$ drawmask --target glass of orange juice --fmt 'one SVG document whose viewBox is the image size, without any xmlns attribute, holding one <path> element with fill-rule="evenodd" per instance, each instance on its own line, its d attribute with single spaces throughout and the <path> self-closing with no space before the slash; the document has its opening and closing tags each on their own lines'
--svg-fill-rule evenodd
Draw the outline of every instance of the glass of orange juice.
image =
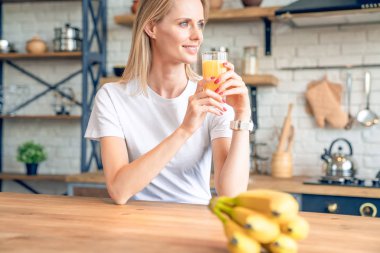
<svg viewBox="0 0 380 253">
<path fill-rule="evenodd" d="M 227 71 L 228 70 L 224 67 L 223 63 L 227 61 L 227 52 L 217 51 L 209 51 L 211 52 L 206 52 L 202 53 L 202 75 L 204 79 L 210 79 L 211 77 L 218 78 L 220 74 L 221 74 Z M 221 84 L 222 83 L 215 84 L 214 82 L 215 79 L 205 84 L 205 88 L 208 89 L 215 91 Z"/>
</svg>

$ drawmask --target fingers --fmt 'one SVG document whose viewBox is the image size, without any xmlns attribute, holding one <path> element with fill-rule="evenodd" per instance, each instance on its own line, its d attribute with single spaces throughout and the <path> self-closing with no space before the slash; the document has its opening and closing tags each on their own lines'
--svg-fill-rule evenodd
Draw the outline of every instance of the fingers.
<svg viewBox="0 0 380 253">
<path fill-rule="evenodd" d="M 247 88 L 244 86 L 240 86 L 238 87 L 226 90 L 223 92 L 223 96 L 234 95 L 240 94 L 244 94 L 247 93 Z"/>
<path fill-rule="evenodd" d="M 222 96 L 226 96 L 226 91 L 230 89 L 241 87 L 245 89 L 243 90 L 246 90 L 246 86 L 244 82 L 239 80 L 234 79 L 230 79 L 228 80 L 222 84 L 220 86 L 216 92 L 220 95 Z"/>
<path fill-rule="evenodd" d="M 217 101 L 221 103 L 223 103 L 223 97 L 220 95 L 211 90 L 207 89 L 204 90 L 194 95 L 194 99 L 201 99 L 209 97 L 212 98 Z"/>
<path fill-rule="evenodd" d="M 220 110 L 221 111 L 226 111 L 226 108 L 223 106 L 224 105 L 211 98 L 204 98 L 199 100 L 198 101 L 199 105 L 204 106 L 212 106 Z"/>
</svg>

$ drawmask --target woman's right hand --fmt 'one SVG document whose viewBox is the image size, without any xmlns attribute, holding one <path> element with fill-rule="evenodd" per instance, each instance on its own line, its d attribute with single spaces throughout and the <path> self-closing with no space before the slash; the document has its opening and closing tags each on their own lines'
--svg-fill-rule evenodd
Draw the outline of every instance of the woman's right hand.
<svg viewBox="0 0 380 253">
<path fill-rule="evenodd" d="M 203 79 L 198 82 L 196 91 L 193 95 L 189 97 L 187 110 L 183 121 L 180 127 L 191 134 L 192 134 L 200 127 L 204 120 L 207 113 L 212 113 L 216 115 L 221 116 L 227 110 L 224 106 L 223 97 L 211 90 L 203 88 L 205 83 L 212 81 Z"/>
</svg>

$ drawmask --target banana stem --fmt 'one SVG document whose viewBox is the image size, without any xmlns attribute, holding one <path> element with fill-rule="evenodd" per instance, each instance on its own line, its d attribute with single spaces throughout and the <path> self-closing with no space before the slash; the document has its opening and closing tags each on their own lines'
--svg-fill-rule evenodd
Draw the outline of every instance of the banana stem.
<svg viewBox="0 0 380 253">
<path fill-rule="evenodd" d="M 232 211 L 233 209 L 230 207 L 221 202 L 219 202 L 216 204 L 216 208 L 225 213 L 229 215 L 230 217 L 232 213 Z"/>
<path fill-rule="evenodd" d="M 222 203 L 229 206 L 235 206 L 236 202 L 235 204 L 235 199 L 230 197 L 222 196 L 218 198 L 218 203 Z"/>
<path fill-rule="evenodd" d="M 228 218 L 225 217 L 218 208 L 214 208 L 213 211 L 216 216 L 220 219 L 223 224 L 224 224 L 226 223 Z"/>
</svg>

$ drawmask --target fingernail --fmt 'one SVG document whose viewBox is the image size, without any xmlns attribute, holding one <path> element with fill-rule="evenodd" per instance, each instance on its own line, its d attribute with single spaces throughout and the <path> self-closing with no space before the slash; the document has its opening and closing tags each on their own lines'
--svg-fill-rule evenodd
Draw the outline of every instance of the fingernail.
<svg viewBox="0 0 380 253">
<path fill-rule="evenodd" d="M 222 100 L 225 104 L 226 102 L 225 98 L 222 98 Z"/>
<path fill-rule="evenodd" d="M 223 110 L 226 111 L 227 111 L 227 108 L 223 107 Z"/>
<path fill-rule="evenodd" d="M 215 84 L 219 83 L 220 79 L 219 78 L 214 81 Z"/>
<path fill-rule="evenodd" d="M 219 92 L 219 88 L 218 87 L 215 91 L 215 93 L 218 93 Z"/>
<path fill-rule="evenodd" d="M 209 78 L 212 80 L 216 78 L 213 76 Z"/>
<path fill-rule="evenodd" d="M 224 62 L 223 65 L 227 65 L 227 62 Z"/>
</svg>

